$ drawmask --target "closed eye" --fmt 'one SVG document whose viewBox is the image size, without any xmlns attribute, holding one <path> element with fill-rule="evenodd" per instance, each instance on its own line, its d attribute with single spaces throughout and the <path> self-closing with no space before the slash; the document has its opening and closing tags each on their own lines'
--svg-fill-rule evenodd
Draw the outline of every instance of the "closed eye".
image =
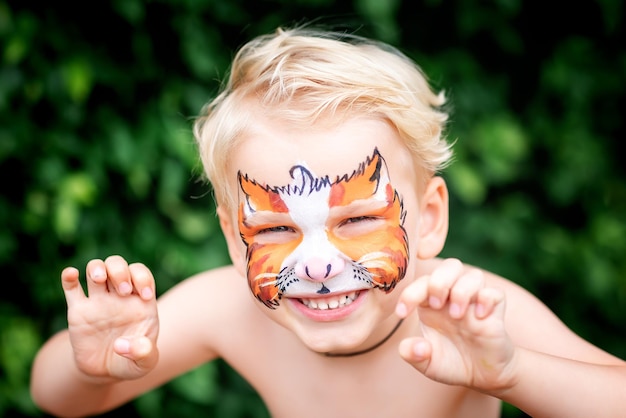
<svg viewBox="0 0 626 418">
<path fill-rule="evenodd" d="M 275 226 L 266 228 L 259 230 L 257 234 L 281 233 L 284 232 L 294 232 L 296 231 L 292 228 L 287 226 L 281 225 L 283 226 Z"/>
<path fill-rule="evenodd" d="M 365 216 L 355 216 L 346 218 L 337 225 L 336 232 L 337 236 L 344 239 L 348 239 L 368 234 L 380 229 L 385 223 L 385 219 L 377 216 L 363 215 Z"/>
<path fill-rule="evenodd" d="M 254 241 L 259 244 L 264 245 L 274 245 L 285 244 L 291 242 L 298 237 L 299 232 L 293 227 L 285 225 L 277 225 L 275 226 L 268 226 L 264 228 L 260 228 L 254 235 Z"/>
<path fill-rule="evenodd" d="M 343 221 L 340 225 L 341 226 L 348 224 L 361 223 L 361 222 L 372 221 L 379 219 L 379 218 L 372 216 L 358 216 L 356 217 L 352 217 L 347 219 Z"/>
</svg>

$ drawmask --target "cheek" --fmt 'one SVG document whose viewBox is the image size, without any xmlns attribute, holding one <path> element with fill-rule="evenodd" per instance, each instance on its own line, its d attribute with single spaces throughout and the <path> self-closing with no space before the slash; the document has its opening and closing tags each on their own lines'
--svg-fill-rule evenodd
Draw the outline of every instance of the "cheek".
<svg viewBox="0 0 626 418">
<path fill-rule="evenodd" d="M 389 225 L 385 228 L 382 228 L 365 235 L 348 240 L 335 239 L 334 244 L 349 257 L 363 266 L 372 274 L 374 284 L 386 291 L 391 291 L 400 280 L 405 276 L 408 263 L 408 237 L 403 227 L 399 225 Z"/>
<path fill-rule="evenodd" d="M 252 292 L 256 298 L 267 306 L 271 308 L 278 306 L 280 296 L 278 287 L 276 285 L 276 280 L 284 260 L 297 246 L 297 241 L 289 244 L 263 244 L 253 243 L 249 245 L 246 253 L 247 261 L 247 274 L 248 284 Z"/>
<path fill-rule="evenodd" d="M 393 259 L 406 259 L 408 256 L 408 238 L 404 229 L 400 226 L 392 226 L 372 232 L 371 233 L 347 240 L 339 239 L 334 239 L 334 244 L 351 259 L 357 261 L 369 254 L 379 252 L 383 252 L 387 254 L 394 254 Z"/>
<path fill-rule="evenodd" d="M 249 280 L 258 280 L 259 276 L 267 273 L 272 274 L 278 274 L 285 258 L 294 251 L 298 243 L 282 244 L 278 245 L 274 244 L 264 244 L 252 243 L 248 248 L 247 254 L 248 276 Z"/>
</svg>

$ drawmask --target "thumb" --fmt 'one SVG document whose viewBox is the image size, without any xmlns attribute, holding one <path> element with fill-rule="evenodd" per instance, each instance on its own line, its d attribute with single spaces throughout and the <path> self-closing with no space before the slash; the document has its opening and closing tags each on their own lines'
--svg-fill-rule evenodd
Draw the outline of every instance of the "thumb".
<svg viewBox="0 0 626 418">
<path fill-rule="evenodd" d="M 429 366 L 432 353 L 432 345 L 424 338 L 415 337 L 404 339 L 399 346 L 399 353 L 402 358 L 409 363 L 419 371 L 425 373 Z"/>
<path fill-rule="evenodd" d="M 114 351 L 118 354 L 136 363 L 138 367 L 145 369 L 151 369 L 156 363 L 158 359 L 158 354 L 156 348 L 150 339 L 144 336 L 137 337 L 121 337 L 116 339 L 114 343 Z"/>
<path fill-rule="evenodd" d="M 79 279 L 79 272 L 76 268 L 72 267 L 66 267 L 61 274 L 61 280 L 62 286 L 68 306 L 72 305 L 72 304 L 85 299 L 85 294 L 80 284 Z"/>
</svg>

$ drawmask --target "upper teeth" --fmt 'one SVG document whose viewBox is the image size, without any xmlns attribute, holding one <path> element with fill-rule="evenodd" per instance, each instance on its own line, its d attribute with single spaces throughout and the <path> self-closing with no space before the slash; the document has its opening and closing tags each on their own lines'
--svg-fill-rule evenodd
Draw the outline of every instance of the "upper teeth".
<svg viewBox="0 0 626 418">
<path fill-rule="evenodd" d="M 355 300 L 358 294 L 357 292 L 353 291 L 353 292 L 339 296 L 310 299 L 301 299 L 302 303 L 311 309 L 317 309 L 321 310 L 334 309 L 341 307 L 347 306 Z"/>
</svg>

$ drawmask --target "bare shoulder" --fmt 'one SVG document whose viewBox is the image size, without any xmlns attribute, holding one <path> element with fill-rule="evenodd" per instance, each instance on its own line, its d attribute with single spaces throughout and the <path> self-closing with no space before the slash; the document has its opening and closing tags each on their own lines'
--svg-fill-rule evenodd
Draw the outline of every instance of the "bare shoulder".
<svg viewBox="0 0 626 418">
<path fill-rule="evenodd" d="M 246 327 L 254 327 L 254 318 L 263 315 L 253 315 L 254 304 L 249 301 L 250 296 L 245 279 L 239 275 L 233 267 L 227 266 L 200 273 L 181 281 L 158 297 L 159 333 L 157 343 L 159 350 L 159 362 L 153 371 L 140 379 L 125 381 L 117 385 L 111 396 L 123 399 L 129 399 L 217 357 L 223 357 L 224 353 L 231 351 L 234 344 L 233 335 L 239 336 L 248 334 Z"/>
<path fill-rule="evenodd" d="M 183 280 L 168 290 L 159 297 L 159 315 L 162 331 L 171 333 L 200 345 L 211 351 L 217 356 L 222 356 L 224 351 L 228 351 L 234 330 L 241 335 L 246 335 L 248 328 L 261 326 L 263 315 L 259 315 L 244 277 L 239 274 L 233 266 L 225 266 L 202 272 Z"/>
<path fill-rule="evenodd" d="M 487 286 L 498 288 L 504 291 L 506 304 L 505 321 L 507 331 L 513 340 L 520 346 L 564 357 L 594 362 L 610 364 L 618 363 L 623 364 L 622 360 L 615 357 L 595 346 L 578 335 L 572 330 L 544 303 L 536 296 L 515 282 L 489 271 L 480 269 L 484 272 Z"/>
<path fill-rule="evenodd" d="M 204 313 L 212 314 L 222 309 L 226 309 L 234 303 L 238 303 L 247 296 L 245 279 L 238 274 L 234 267 L 229 265 L 201 272 L 181 281 L 162 294 L 159 299 L 160 310 L 169 309 L 169 305 L 176 305 L 179 310 L 193 311 L 195 315 Z"/>
<path fill-rule="evenodd" d="M 166 292 L 161 296 L 161 300 L 168 298 L 173 298 L 183 296 L 187 298 L 190 297 L 209 298 L 214 297 L 219 300 L 217 291 L 224 292 L 232 292 L 236 293 L 243 292 L 246 288 L 244 282 L 245 278 L 241 277 L 232 265 L 225 266 L 203 271 L 181 281 Z"/>
</svg>

